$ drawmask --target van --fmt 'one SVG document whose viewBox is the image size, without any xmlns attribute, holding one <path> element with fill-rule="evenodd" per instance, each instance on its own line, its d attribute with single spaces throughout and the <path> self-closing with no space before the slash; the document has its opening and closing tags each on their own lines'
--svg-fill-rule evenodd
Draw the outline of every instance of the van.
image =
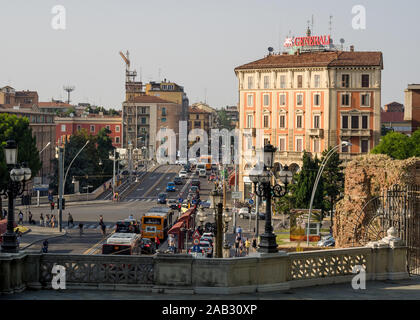
<svg viewBox="0 0 420 320">
<path fill-rule="evenodd" d="M 199 177 L 206 177 L 207 175 L 207 173 L 205 169 L 200 169 L 199 172 Z"/>
</svg>

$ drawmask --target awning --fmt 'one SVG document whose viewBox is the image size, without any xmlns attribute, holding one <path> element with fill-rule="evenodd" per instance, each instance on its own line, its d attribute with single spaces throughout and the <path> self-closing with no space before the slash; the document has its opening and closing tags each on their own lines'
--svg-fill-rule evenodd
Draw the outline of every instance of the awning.
<svg viewBox="0 0 420 320">
<path fill-rule="evenodd" d="M 168 232 L 168 234 L 176 234 L 180 232 L 180 228 L 182 228 L 184 224 L 184 221 L 179 221 L 174 225 L 173 225 L 171 229 Z"/>
<path fill-rule="evenodd" d="M 188 210 L 180 217 L 179 221 L 187 221 L 190 217 L 194 211 L 194 209 L 190 209 Z"/>
<path fill-rule="evenodd" d="M 234 173 L 230 176 L 229 180 L 229 184 L 230 186 L 234 186 L 235 184 L 235 173 Z"/>
</svg>

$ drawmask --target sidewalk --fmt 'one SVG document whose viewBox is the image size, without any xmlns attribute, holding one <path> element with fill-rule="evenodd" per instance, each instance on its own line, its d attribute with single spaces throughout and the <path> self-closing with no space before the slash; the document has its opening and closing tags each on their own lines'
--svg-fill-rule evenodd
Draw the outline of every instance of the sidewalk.
<svg viewBox="0 0 420 320">
<path fill-rule="evenodd" d="M 112 203 L 112 200 L 87 200 L 89 201 L 84 201 L 66 202 L 65 204 L 66 208 L 69 207 L 75 206 L 86 205 L 101 204 Z M 39 206 L 35 205 L 31 205 L 32 208 L 50 208 L 50 204 L 49 203 L 47 204 L 40 204 Z M 14 208 L 17 210 L 22 210 L 22 211 L 26 210 L 26 206 L 23 206 L 19 205 Z M 55 212 L 57 209 L 57 205 L 54 209 Z"/>
<path fill-rule="evenodd" d="M 59 228 L 55 228 L 24 225 L 29 228 L 29 232 L 25 233 L 21 238 L 20 243 L 20 250 L 23 250 L 27 248 L 30 248 L 31 245 L 44 240 L 63 236 L 67 233 L 64 229 L 61 233 L 59 230 Z"/>
</svg>

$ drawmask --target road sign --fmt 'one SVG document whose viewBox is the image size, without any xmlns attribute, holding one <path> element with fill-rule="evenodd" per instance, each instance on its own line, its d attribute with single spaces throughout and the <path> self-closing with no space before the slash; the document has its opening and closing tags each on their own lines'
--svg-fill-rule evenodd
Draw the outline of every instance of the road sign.
<svg viewBox="0 0 420 320">
<path fill-rule="evenodd" d="M 179 198 L 178 200 L 181 204 L 182 203 L 184 199 L 183 198 Z"/>
<path fill-rule="evenodd" d="M 47 184 L 38 184 L 33 186 L 33 190 L 38 191 L 36 190 L 43 191 L 48 191 L 49 189 L 49 185 Z"/>
<path fill-rule="evenodd" d="M 197 238 L 193 240 L 193 244 L 196 246 L 200 245 L 199 244 L 199 239 Z"/>
<path fill-rule="evenodd" d="M 193 239 L 200 239 L 201 236 L 199 232 L 197 231 L 199 230 L 195 230 L 195 232 L 193 234 Z"/>
<path fill-rule="evenodd" d="M 236 199 L 240 200 L 242 197 L 242 192 L 232 192 L 232 199 Z"/>
<path fill-rule="evenodd" d="M 200 247 L 198 245 L 194 245 L 192 251 L 194 252 L 198 252 L 196 253 L 200 252 Z"/>
<path fill-rule="evenodd" d="M 249 201 L 250 206 L 251 205 L 255 204 L 254 203 L 254 202 L 251 198 Z"/>
</svg>

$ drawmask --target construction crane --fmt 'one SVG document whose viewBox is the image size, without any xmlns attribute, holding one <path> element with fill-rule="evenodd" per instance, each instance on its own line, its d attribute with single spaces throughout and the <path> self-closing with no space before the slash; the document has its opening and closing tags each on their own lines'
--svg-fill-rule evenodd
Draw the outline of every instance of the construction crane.
<svg viewBox="0 0 420 320">
<path fill-rule="evenodd" d="M 126 82 L 135 82 L 135 77 L 137 76 L 137 72 L 134 70 L 135 71 L 130 71 L 130 65 L 129 52 L 128 49 L 125 56 L 121 50 L 119 53 L 126 65 Z"/>
</svg>

